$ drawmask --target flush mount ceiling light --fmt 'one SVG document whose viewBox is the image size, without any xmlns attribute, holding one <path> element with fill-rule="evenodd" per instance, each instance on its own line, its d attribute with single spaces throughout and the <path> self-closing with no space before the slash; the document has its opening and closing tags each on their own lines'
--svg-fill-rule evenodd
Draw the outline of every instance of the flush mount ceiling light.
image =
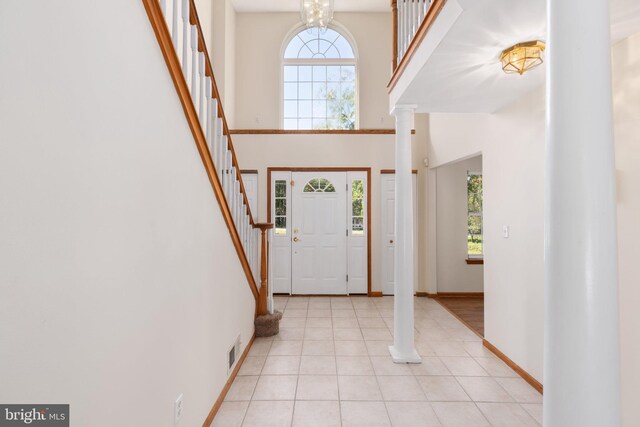
<svg viewBox="0 0 640 427">
<path fill-rule="evenodd" d="M 301 0 L 301 16 L 302 20 L 309 29 L 316 27 L 325 30 L 330 22 L 333 18 L 334 4 L 334 0 Z"/>
<path fill-rule="evenodd" d="M 502 68 L 505 73 L 517 73 L 521 75 L 525 72 L 538 66 L 543 63 L 542 54 L 545 48 L 545 43 L 537 40 L 517 44 L 504 50 L 499 57 L 502 64 Z"/>
</svg>

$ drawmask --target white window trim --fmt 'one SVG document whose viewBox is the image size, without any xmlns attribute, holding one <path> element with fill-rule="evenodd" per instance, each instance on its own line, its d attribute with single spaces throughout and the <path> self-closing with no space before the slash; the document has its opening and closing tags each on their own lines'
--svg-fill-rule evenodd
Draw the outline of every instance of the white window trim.
<svg viewBox="0 0 640 427">
<path fill-rule="evenodd" d="M 328 27 L 340 33 L 350 44 L 354 54 L 354 59 L 342 59 L 344 58 L 334 59 L 319 58 L 313 59 L 285 59 L 284 56 L 287 46 L 291 41 L 301 30 L 306 29 L 306 26 L 298 24 L 291 29 L 285 38 L 280 50 L 280 73 L 279 106 L 279 125 L 280 129 L 284 129 L 284 65 L 353 65 L 355 68 L 355 105 L 356 111 L 355 130 L 360 129 L 360 110 L 359 69 L 358 65 L 359 61 L 359 56 L 357 46 L 354 38 L 350 32 L 341 24 L 333 20 Z"/>
</svg>

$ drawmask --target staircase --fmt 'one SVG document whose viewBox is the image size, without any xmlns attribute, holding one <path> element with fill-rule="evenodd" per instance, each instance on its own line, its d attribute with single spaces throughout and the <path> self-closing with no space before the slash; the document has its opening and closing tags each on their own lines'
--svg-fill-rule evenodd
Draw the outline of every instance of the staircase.
<svg viewBox="0 0 640 427">
<path fill-rule="evenodd" d="M 257 224 L 251 212 L 231 138 L 202 30 L 193 0 L 142 0 L 159 43 L 202 160 L 254 297 L 257 304 L 257 314 L 266 314 L 269 310 L 271 297 L 268 293 L 269 260 L 268 256 L 272 228 L 270 224 Z"/>
</svg>

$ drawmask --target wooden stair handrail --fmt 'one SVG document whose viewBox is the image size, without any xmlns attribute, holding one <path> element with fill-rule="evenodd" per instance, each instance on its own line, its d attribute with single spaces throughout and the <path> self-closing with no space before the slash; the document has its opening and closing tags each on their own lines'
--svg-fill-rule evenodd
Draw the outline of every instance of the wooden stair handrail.
<svg viewBox="0 0 640 427">
<path fill-rule="evenodd" d="M 184 76 L 179 58 L 173 44 L 172 38 L 158 0 L 141 0 L 144 6 L 157 39 L 180 101 L 200 155 L 234 245 L 254 297 L 257 303 L 259 295 L 256 283 L 237 228 L 209 150 L 206 138 L 190 93 L 190 90 Z M 202 36 L 200 24 L 196 23 L 202 44 L 203 52 L 207 59 L 205 68 L 209 70 L 215 94 L 219 96 Z M 242 182 L 239 169 L 234 154 L 233 158 L 251 224 L 255 228 Z M 233 151 L 220 99 L 218 99 L 218 108 L 221 115 L 231 151 Z M 193 3 L 190 1 L 196 22 L 198 22 Z"/>
</svg>

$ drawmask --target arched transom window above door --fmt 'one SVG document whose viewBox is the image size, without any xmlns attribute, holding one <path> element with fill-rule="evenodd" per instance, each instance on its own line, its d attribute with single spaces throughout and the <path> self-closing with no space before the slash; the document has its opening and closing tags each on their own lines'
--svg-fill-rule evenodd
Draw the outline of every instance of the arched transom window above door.
<svg viewBox="0 0 640 427">
<path fill-rule="evenodd" d="M 328 180 L 324 178 L 314 178 L 307 182 L 303 190 L 305 193 L 310 192 L 325 192 L 327 193 L 336 191 L 334 185 Z"/>
<path fill-rule="evenodd" d="M 283 128 L 291 130 L 320 130 L 329 129 L 350 130 L 357 128 L 357 66 L 354 48 L 347 38 L 337 30 L 330 28 L 323 32 L 317 28 L 305 29 L 295 33 L 288 42 L 284 51 L 283 64 Z"/>
</svg>

